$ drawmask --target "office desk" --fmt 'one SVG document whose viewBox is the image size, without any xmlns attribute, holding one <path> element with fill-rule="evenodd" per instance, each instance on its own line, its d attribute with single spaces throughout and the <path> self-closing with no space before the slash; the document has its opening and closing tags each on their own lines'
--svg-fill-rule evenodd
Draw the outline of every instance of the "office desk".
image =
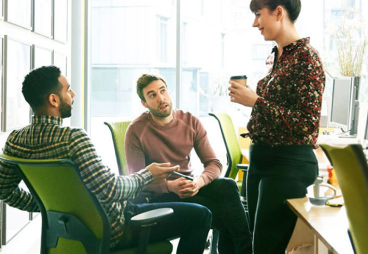
<svg viewBox="0 0 368 254">
<path fill-rule="evenodd" d="M 310 229 L 314 236 L 314 253 L 320 253 L 318 245 L 321 241 L 327 250 L 327 254 L 347 254 L 354 253 L 352 249 L 347 231 L 348 227 L 348 222 L 344 206 L 342 207 L 315 206 L 310 203 L 307 197 L 303 198 L 297 199 L 288 199 L 287 203 L 291 210 L 298 216 L 298 220 L 305 224 Z"/>
</svg>

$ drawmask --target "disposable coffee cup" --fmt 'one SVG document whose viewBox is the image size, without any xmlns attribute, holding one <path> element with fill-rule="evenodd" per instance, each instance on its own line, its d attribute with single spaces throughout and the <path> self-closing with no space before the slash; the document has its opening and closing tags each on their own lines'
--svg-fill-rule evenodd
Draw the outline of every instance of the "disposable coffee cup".
<svg viewBox="0 0 368 254">
<path fill-rule="evenodd" d="M 232 80 L 242 85 L 246 86 L 247 84 L 247 76 L 245 75 L 240 75 L 236 76 L 232 76 L 231 75 L 230 80 Z"/>
</svg>

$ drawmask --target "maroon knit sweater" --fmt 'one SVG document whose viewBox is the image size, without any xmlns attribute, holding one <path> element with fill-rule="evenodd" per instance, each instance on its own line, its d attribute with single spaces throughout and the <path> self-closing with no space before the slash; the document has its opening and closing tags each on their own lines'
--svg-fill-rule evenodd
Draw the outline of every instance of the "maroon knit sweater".
<svg viewBox="0 0 368 254">
<path fill-rule="evenodd" d="M 208 184 L 220 175 L 222 168 L 221 162 L 217 159 L 207 137 L 207 133 L 203 126 L 197 118 L 191 114 L 180 110 L 175 110 L 173 113 L 173 120 L 168 124 L 164 126 L 160 126 L 153 121 L 150 113 L 146 112 L 133 121 L 127 129 L 125 143 L 125 148 L 129 172 L 134 173 L 154 162 L 160 163 L 169 162 L 173 165 L 179 165 L 181 174 L 192 175 L 193 169 L 190 162 L 190 154 L 193 147 L 204 166 L 204 169 L 201 175 L 204 180 L 205 184 Z M 160 184 L 151 184 L 147 186 L 146 191 L 151 191 L 156 195 L 168 192 L 166 181 Z M 176 179 L 173 175 L 171 179 Z"/>
</svg>

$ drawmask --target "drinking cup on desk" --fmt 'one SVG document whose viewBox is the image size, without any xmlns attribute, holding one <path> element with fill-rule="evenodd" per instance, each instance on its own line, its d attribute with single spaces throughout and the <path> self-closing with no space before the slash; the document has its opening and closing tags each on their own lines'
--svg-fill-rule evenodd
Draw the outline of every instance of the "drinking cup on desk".
<svg viewBox="0 0 368 254">
<path fill-rule="evenodd" d="M 322 183 L 317 179 L 314 185 L 313 186 L 313 195 L 309 197 L 310 202 L 315 205 L 325 205 L 327 201 L 331 199 L 336 197 L 337 191 L 337 189 L 333 186 L 327 183 Z M 325 187 L 330 191 L 326 191 L 323 196 L 321 192 L 321 187 Z"/>
<path fill-rule="evenodd" d="M 232 76 L 231 75 L 230 80 L 232 80 L 242 85 L 247 86 L 247 76 L 245 75 L 239 75 L 237 76 Z"/>
</svg>

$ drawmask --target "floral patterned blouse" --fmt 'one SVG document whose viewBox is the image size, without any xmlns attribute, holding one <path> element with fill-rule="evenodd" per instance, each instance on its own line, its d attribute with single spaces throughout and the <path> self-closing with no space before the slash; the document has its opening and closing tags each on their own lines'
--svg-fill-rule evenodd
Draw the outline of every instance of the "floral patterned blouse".
<svg viewBox="0 0 368 254">
<path fill-rule="evenodd" d="M 296 145 L 301 144 L 314 145 L 317 141 L 321 110 L 322 96 L 325 84 L 325 76 L 322 64 L 317 51 L 309 45 L 309 38 L 303 38 L 288 45 L 283 48 L 283 53 L 276 62 L 277 51 L 277 47 L 274 47 L 271 55 L 273 59 L 272 64 L 272 68 L 268 74 L 258 82 L 257 89 L 257 94 L 260 96 L 256 102 L 253 108 L 250 120 L 248 124 L 249 135 L 255 144 L 278 145 Z"/>
</svg>

